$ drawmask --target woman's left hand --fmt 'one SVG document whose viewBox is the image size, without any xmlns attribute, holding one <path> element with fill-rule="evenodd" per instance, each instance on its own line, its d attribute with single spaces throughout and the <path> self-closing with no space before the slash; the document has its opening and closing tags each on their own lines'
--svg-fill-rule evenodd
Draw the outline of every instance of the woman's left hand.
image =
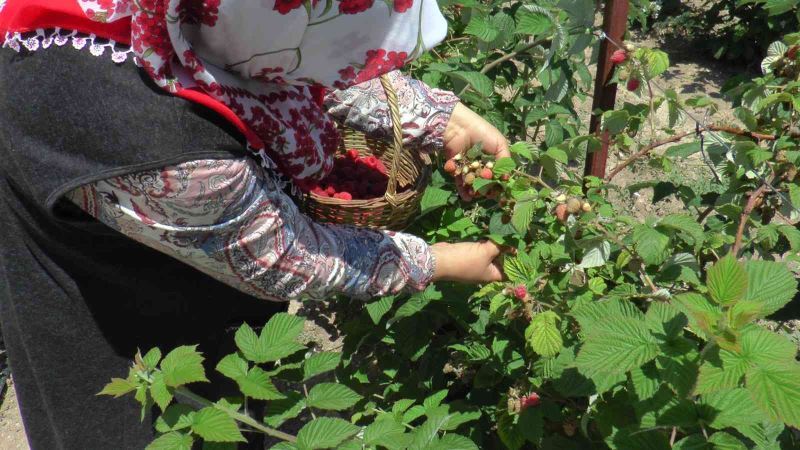
<svg viewBox="0 0 800 450">
<path fill-rule="evenodd" d="M 508 142 L 500 131 L 483 118 L 459 102 L 454 109 L 444 133 L 444 143 L 445 157 L 449 159 L 458 154 L 466 151 L 477 143 L 482 143 L 483 152 L 489 155 L 494 155 L 495 159 L 511 156 L 508 147 Z M 469 201 L 473 197 L 463 183 L 462 177 L 458 176 L 456 182 L 459 193 L 464 200 Z"/>
</svg>

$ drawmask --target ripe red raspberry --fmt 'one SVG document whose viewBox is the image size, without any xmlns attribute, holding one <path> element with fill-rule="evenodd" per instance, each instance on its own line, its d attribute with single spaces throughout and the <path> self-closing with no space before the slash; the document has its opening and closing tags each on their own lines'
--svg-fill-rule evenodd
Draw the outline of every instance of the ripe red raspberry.
<svg viewBox="0 0 800 450">
<path fill-rule="evenodd" d="M 335 188 L 332 186 L 328 186 L 325 191 L 330 196 L 332 196 L 337 193 L 336 192 Z"/>
<path fill-rule="evenodd" d="M 359 158 L 359 154 L 358 150 L 354 149 L 351 149 L 347 150 L 346 154 L 348 158 L 355 161 L 356 160 Z"/>
<path fill-rule="evenodd" d="M 625 50 L 616 50 L 612 55 L 610 59 L 613 64 L 620 64 L 624 62 L 627 58 L 627 54 Z"/>
<path fill-rule="evenodd" d="M 348 192 L 342 192 L 335 194 L 334 197 L 335 198 L 343 200 L 348 200 L 348 201 L 353 199 L 352 195 Z"/>
<path fill-rule="evenodd" d="M 627 86 L 626 86 L 629 91 L 635 91 L 639 88 L 640 84 L 640 80 L 636 78 L 630 78 L 627 83 Z"/>
<path fill-rule="evenodd" d="M 452 174 L 456 172 L 457 168 L 457 166 L 454 160 L 450 159 L 444 164 L 444 171 L 450 174 Z"/>
<path fill-rule="evenodd" d="M 793 46 L 788 49 L 787 53 L 787 57 L 792 60 L 796 59 L 797 54 L 799 48 L 800 50 L 800 46 L 796 45 Z"/>
<path fill-rule="evenodd" d="M 493 174 L 492 170 L 487 168 L 483 168 L 480 172 L 480 176 L 481 178 L 489 180 L 493 178 Z"/>
<path fill-rule="evenodd" d="M 524 300 L 527 296 L 527 290 L 526 286 L 522 285 L 517 286 L 513 288 L 513 293 L 516 298 L 520 300 Z"/>
<path fill-rule="evenodd" d="M 536 392 L 532 392 L 527 395 L 520 397 L 521 403 L 521 411 L 529 407 L 534 407 L 540 405 L 540 397 Z"/>
</svg>

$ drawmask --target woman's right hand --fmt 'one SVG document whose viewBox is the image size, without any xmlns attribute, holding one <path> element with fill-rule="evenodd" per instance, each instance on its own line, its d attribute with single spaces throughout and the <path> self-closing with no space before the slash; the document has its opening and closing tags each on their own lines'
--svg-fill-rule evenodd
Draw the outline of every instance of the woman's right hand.
<svg viewBox="0 0 800 450">
<path fill-rule="evenodd" d="M 484 283 L 503 280 L 504 277 L 500 263 L 497 259 L 501 252 L 500 247 L 491 241 L 483 242 L 441 243 L 432 244 L 431 248 L 436 260 L 436 268 L 432 281 L 447 280 L 468 283 Z"/>
</svg>

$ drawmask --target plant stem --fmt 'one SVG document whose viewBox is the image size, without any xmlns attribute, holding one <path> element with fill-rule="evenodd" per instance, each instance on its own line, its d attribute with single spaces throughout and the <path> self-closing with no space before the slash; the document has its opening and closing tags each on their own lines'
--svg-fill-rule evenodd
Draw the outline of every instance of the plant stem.
<svg viewBox="0 0 800 450">
<path fill-rule="evenodd" d="M 696 133 L 693 129 L 692 131 L 681 133 L 662 140 L 650 143 L 615 167 L 611 171 L 606 177 L 606 181 L 610 181 L 620 172 L 625 168 L 637 160 L 649 154 L 653 150 L 661 146 L 671 143 L 677 142 L 688 136 Z"/>
<path fill-rule="evenodd" d="M 762 183 L 757 190 L 750 195 L 741 215 L 732 252 L 737 257 L 742 245 L 744 231 L 749 217 L 753 210 L 757 205 L 763 195 L 769 187 L 772 180 L 770 180 L 766 183 Z"/>
<path fill-rule="evenodd" d="M 262 424 L 250 416 L 214 403 L 194 393 L 183 387 L 177 387 L 174 392 L 175 397 L 180 398 L 197 407 L 212 407 L 224 412 L 235 420 L 251 427 L 268 435 L 290 442 L 296 442 L 296 436 L 288 434 Z"/>
</svg>

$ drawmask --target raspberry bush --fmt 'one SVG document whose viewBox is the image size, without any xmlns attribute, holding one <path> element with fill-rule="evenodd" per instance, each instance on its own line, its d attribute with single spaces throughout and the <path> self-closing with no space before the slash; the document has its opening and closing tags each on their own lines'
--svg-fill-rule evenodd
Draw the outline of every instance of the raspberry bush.
<svg viewBox="0 0 800 450">
<path fill-rule="evenodd" d="M 487 116 L 510 137 L 512 157 L 490 162 L 478 146 L 438 166 L 412 231 L 432 241 L 491 239 L 506 247 L 502 263 L 508 280 L 479 287 L 440 283 L 412 297 L 387 296 L 365 304 L 345 298 L 331 300 L 345 338 L 341 352 L 313 352 L 297 342 L 303 320 L 286 314 L 275 315 L 258 334 L 245 324 L 236 334 L 237 352 L 209 366 L 238 384 L 240 398 L 204 399 L 191 392 L 191 384 L 206 381 L 201 352 L 193 347 L 178 347 L 162 357 L 158 348 L 138 356 L 127 378 L 113 380 L 102 393 L 113 395 L 133 394 L 146 411 L 154 407 L 158 435 L 152 449 L 186 449 L 201 439 L 205 448 L 233 448 L 251 432 L 261 432 L 281 441 L 276 449 L 519 449 L 523 448 L 700 449 L 797 449 L 796 429 L 800 426 L 800 367 L 797 343 L 762 324 L 795 298 L 800 230 L 800 191 L 797 110 L 800 103 L 799 35 L 791 34 L 771 45 L 760 76 L 739 78 L 728 83 L 725 93 L 735 106 L 735 123 L 715 122 L 715 105 L 703 96 L 685 99 L 672 91 L 660 92 L 656 80 L 670 65 L 665 52 L 622 44 L 615 55 L 616 80 L 634 91 L 637 99 L 600 114 L 614 152 L 626 155 L 603 179 L 582 176 L 570 166 L 601 145 L 572 105 L 585 96 L 590 83 L 586 50 L 597 46 L 593 25 L 594 1 L 529 2 L 447 1 L 444 7 L 453 27 L 448 41 L 413 70 L 429 83 L 461 91 L 466 103 Z M 632 191 L 652 186 L 658 199 L 672 195 L 685 205 L 685 212 L 641 219 L 609 202 L 618 172 L 643 163 L 664 172 L 679 170 L 687 158 L 702 158 L 715 182 L 707 191 L 673 181 L 643 182 L 627 188 Z M 462 202 L 454 190 L 458 176 L 477 194 L 474 202 Z M 680 126 L 689 117 L 705 118 L 688 132 Z M 299 431 L 288 433 L 286 423 L 300 420 Z M 667 123 L 657 123 L 657 110 L 666 110 Z"/>
</svg>

